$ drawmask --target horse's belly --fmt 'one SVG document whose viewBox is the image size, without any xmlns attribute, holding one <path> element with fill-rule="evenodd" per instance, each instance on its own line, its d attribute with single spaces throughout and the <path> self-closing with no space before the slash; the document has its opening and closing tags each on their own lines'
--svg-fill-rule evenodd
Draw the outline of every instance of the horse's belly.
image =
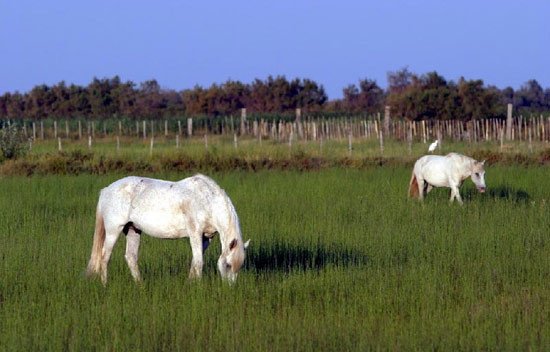
<svg viewBox="0 0 550 352">
<path fill-rule="evenodd" d="M 134 212 L 130 215 L 130 220 L 134 225 L 134 226 L 151 236 L 162 238 L 179 238 L 188 236 L 186 229 L 187 227 L 184 221 L 185 220 L 181 213 L 177 213 L 160 209 L 156 210 L 152 209 L 150 210 Z"/>
<path fill-rule="evenodd" d="M 448 177 L 446 174 L 439 172 L 430 172 L 430 170 L 426 170 L 425 174 L 424 175 L 424 180 L 429 184 L 436 187 L 448 187 L 449 183 L 448 181 Z"/>
</svg>

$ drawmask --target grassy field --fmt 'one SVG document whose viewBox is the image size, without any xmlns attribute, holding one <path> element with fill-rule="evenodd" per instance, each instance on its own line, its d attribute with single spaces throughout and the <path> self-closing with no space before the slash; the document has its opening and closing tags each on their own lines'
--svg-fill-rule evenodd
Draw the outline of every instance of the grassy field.
<svg viewBox="0 0 550 352">
<path fill-rule="evenodd" d="M 58 174 L 65 175 L 123 173 L 132 174 L 178 172 L 176 173 L 203 172 L 208 173 L 217 172 L 275 170 L 291 170 L 298 171 L 343 168 L 363 169 L 375 166 L 398 166 L 411 167 L 417 158 L 427 153 L 427 144 L 420 142 L 413 143 L 410 147 L 405 143 L 393 140 L 386 141 L 382 152 L 376 139 L 353 139 L 351 151 L 347 140 L 315 141 L 295 141 L 291 145 L 270 140 L 242 139 L 234 146 L 233 140 L 223 136 L 209 136 L 206 144 L 203 138 L 183 139 L 177 149 L 173 139 L 163 137 L 156 139 L 152 151 L 150 141 L 137 138 L 124 138 L 120 140 L 118 149 L 116 138 L 101 138 L 94 141 L 92 147 L 88 148 L 87 142 L 76 140 L 62 140 L 62 151 L 59 151 L 57 142 L 53 140 L 39 140 L 34 143 L 31 151 L 24 156 L 15 160 L 0 160 L 0 176 L 24 176 Z M 480 143 L 452 142 L 444 141 L 441 147 L 434 153 L 443 154 L 457 152 L 482 160 L 487 160 L 488 165 L 550 166 L 550 145 L 544 142 L 536 142 L 531 145 L 524 141 L 515 141 L 504 144 L 494 141 Z"/>
<path fill-rule="evenodd" d="M 3 177 L 0 186 L 0 351 L 38 350 L 135 350 L 150 351 L 169 350 L 248 351 L 333 350 L 545 350 L 550 344 L 550 262 L 549 169 L 495 166 L 487 169 L 488 193 L 477 194 L 469 180 L 462 190 L 466 205 L 448 204 L 446 190 L 434 190 L 423 205 L 405 198 L 411 170 L 403 167 L 385 167 L 356 170 L 333 168 L 315 172 L 276 171 L 219 173 L 212 175 L 230 195 L 240 216 L 244 238 L 252 240 L 246 264 L 234 287 L 221 282 L 215 266 L 220 247 L 217 238 L 207 252 L 204 278 L 199 283 L 186 280 L 192 254 L 187 240 L 167 241 L 143 236 L 139 263 L 145 283 L 134 285 L 123 258 L 124 238 L 119 239 L 109 267 L 110 281 L 106 287 L 83 276 L 91 248 L 95 206 L 100 189 L 123 175 Z M 152 176 L 176 180 L 190 174 L 161 173 Z"/>
</svg>

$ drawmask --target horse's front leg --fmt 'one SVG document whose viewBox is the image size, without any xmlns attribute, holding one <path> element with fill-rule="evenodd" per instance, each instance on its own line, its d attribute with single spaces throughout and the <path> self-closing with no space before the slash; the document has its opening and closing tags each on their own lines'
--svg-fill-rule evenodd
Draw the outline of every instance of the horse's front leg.
<svg viewBox="0 0 550 352">
<path fill-rule="evenodd" d="M 458 185 L 454 184 L 456 185 L 451 185 L 451 191 L 450 202 L 452 202 L 455 198 L 461 206 L 462 204 L 463 206 L 463 202 L 460 195 Z"/>
<path fill-rule="evenodd" d="M 193 256 L 192 260 L 191 265 L 189 276 L 190 279 L 200 278 L 202 274 L 203 262 L 203 238 L 202 234 L 196 234 L 190 237 L 190 242 Z"/>
</svg>

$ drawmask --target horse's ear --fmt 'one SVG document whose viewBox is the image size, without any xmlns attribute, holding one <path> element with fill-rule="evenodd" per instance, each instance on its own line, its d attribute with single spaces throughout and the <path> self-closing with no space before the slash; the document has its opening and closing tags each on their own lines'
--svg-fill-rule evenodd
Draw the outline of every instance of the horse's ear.
<svg viewBox="0 0 550 352">
<path fill-rule="evenodd" d="M 233 239 L 230 243 L 229 246 L 229 250 L 233 250 L 237 245 L 238 242 L 237 239 Z"/>
<path fill-rule="evenodd" d="M 244 243 L 244 248 L 247 249 L 250 243 L 250 239 L 248 240 Z"/>
<path fill-rule="evenodd" d="M 482 162 L 481 160 L 481 165 L 484 165 L 486 161 L 487 160 L 483 160 Z"/>
</svg>

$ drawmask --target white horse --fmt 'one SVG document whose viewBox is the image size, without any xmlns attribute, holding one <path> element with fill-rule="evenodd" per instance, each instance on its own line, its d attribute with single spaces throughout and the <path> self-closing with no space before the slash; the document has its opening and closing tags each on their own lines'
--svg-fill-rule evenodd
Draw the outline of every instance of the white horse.
<svg viewBox="0 0 550 352">
<path fill-rule="evenodd" d="M 424 196 L 424 192 L 429 193 L 433 187 L 451 187 L 451 193 L 450 200 L 451 202 L 456 198 L 461 205 L 463 203 L 459 192 L 459 188 L 464 180 L 470 176 L 480 193 L 484 193 L 486 188 L 484 176 L 485 175 L 484 166 L 485 161 L 479 162 L 472 158 L 456 153 L 451 153 L 445 156 L 427 155 L 417 160 L 414 166 L 409 186 L 409 197 L 418 197 L 421 201 Z"/>
<path fill-rule="evenodd" d="M 224 191 L 212 179 L 200 174 L 175 182 L 132 176 L 118 180 L 102 190 L 97 205 L 95 230 L 91 255 L 87 269 L 88 276 L 99 274 L 104 285 L 107 281 L 107 266 L 114 246 L 121 232 L 126 235 L 126 247 L 125 258 L 135 282 L 142 280 L 137 263 L 140 238 L 142 231 L 153 237 L 168 239 L 189 237 L 193 256 L 189 278 L 200 278 L 203 266 L 203 254 L 215 234 L 219 234 L 222 252 L 218 260 L 217 265 L 222 278 L 234 282 L 245 258 L 245 250 L 250 242 L 243 243 L 238 216 L 232 203 Z"/>
</svg>

